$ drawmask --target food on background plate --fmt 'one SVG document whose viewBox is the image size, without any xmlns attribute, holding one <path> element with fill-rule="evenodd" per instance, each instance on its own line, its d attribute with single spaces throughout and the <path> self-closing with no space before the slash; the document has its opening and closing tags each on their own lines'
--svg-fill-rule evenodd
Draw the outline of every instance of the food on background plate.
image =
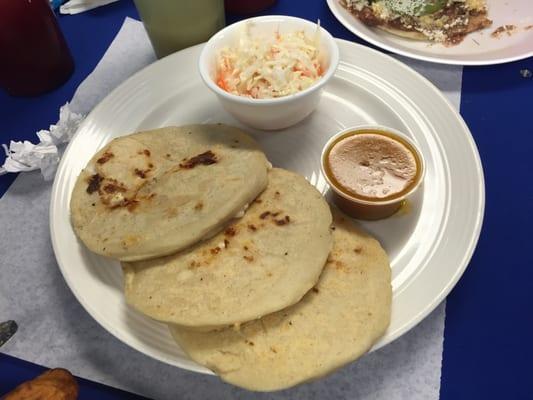
<svg viewBox="0 0 533 400">
<path fill-rule="evenodd" d="M 268 34 L 251 36 L 250 31 L 250 23 L 247 23 L 237 45 L 224 47 L 218 52 L 217 59 L 216 83 L 221 89 L 233 94 L 258 99 L 268 99 L 292 95 L 308 88 L 321 78 L 324 70 L 320 53 L 320 32 L 318 24 L 314 37 L 308 37 L 303 30 L 298 30 L 288 33 L 273 32 Z"/>
<path fill-rule="evenodd" d="M 269 391 L 284 389 L 306 381 L 320 377 L 362 356 L 385 333 L 390 321 L 392 292 L 391 287 L 391 272 L 387 255 L 377 241 L 357 228 L 339 212 L 333 209 L 333 248 L 317 285 L 297 304 L 256 321 L 244 324 L 237 330 L 233 328 L 210 332 L 195 332 L 169 325 L 172 334 L 183 350 L 195 361 L 211 369 L 225 381 L 250 390 Z"/>
<path fill-rule="evenodd" d="M 488 16 L 486 1 L 482 0 L 340 0 L 341 4 L 362 22 L 370 27 L 376 27 L 397 35 L 411 39 L 432 41 L 452 45 L 460 43 L 467 34 L 489 27 L 492 23 Z"/>
<path fill-rule="evenodd" d="M 513 33 L 517 31 L 517 27 L 514 25 L 510 24 L 506 24 L 498 27 L 491 33 L 491 37 L 495 38 L 499 38 L 504 34 L 508 35 L 506 36 L 511 36 Z"/>
<path fill-rule="evenodd" d="M 208 240 L 177 254 L 147 261 L 123 263 L 125 280 L 125 294 L 127 302 L 141 312 L 157 320 L 177 324 L 189 328 L 204 330 L 219 328 L 256 319 L 296 303 L 316 284 L 331 249 L 332 239 L 330 228 L 332 218 L 329 206 L 320 193 L 300 175 L 281 169 L 274 168 L 269 173 L 269 182 L 266 189 L 249 207 L 242 218 L 227 226 L 225 230 Z"/>
<path fill-rule="evenodd" d="M 96 154 L 89 162 L 76 181 L 70 204 L 72 224 L 77 235 L 86 246 L 95 253 L 125 261 L 131 261 L 152 258 L 173 253 L 215 234 L 246 207 L 266 187 L 269 164 L 265 156 L 251 137 L 234 127 L 219 125 L 195 125 L 162 128 L 116 138 Z"/>
<path fill-rule="evenodd" d="M 70 372 L 64 369 L 57 368 L 49 370 L 40 375 L 34 379 L 23 383 L 10 392 L 1 397 L 2 400 L 73 400 L 77 399 L 79 391 L 77 381 Z"/>
<path fill-rule="evenodd" d="M 404 136 L 390 128 L 366 127 L 348 128 L 331 138 L 324 148 L 322 159 L 322 166 L 323 172 L 334 193 L 334 200 L 342 210 L 354 217 L 365 219 L 377 219 L 389 216 L 398 210 L 403 200 L 417 188 L 423 178 L 424 172 L 424 163 L 421 155 L 414 145 Z"/>
</svg>

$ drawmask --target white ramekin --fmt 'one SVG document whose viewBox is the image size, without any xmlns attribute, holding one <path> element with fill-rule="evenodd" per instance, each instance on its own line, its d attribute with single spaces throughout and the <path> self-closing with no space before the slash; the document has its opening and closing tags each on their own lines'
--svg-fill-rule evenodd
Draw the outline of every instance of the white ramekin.
<svg viewBox="0 0 533 400">
<path fill-rule="evenodd" d="M 339 50 L 334 38 L 324 29 L 320 27 L 320 51 L 323 58 L 324 74 L 314 85 L 302 91 L 292 95 L 271 99 L 255 99 L 239 96 L 226 92 L 217 85 L 215 80 L 216 72 L 216 58 L 218 53 L 223 47 L 235 45 L 244 30 L 244 24 L 251 24 L 250 28 L 251 34 L 274 34 L 278 29 L 281 34 L 298 30 L 303 30 L 310 38 L 314 35 L 317 27 L 316 23 L 299 18 L 287 16 L 261 16 L 240 21 L 225 28 L 214 35 L 206 44 L 202 50 L 199 61 L 199 68 L 200 74 L 207 87 L 214 92 L 226 110 L 243 123 L 251 127 L 264 130 L 279 130 L 295 124 L 307 117 L 317 106 L 324 87 L 334 74 L 339 62 Z"/>
</svg>

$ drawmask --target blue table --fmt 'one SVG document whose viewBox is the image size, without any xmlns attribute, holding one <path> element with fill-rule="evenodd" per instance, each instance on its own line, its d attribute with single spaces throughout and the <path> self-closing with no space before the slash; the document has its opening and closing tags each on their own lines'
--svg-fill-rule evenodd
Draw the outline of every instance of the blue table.
<svg viewBox="0 0 533 400">
<path fill-rule="evenodd" d="M 528 252 L 533 222 L 533 185 L 529 182 L 533 169 L 530 159 L 533 148 L 533 126 L 532 122 L 533 79 L 521 77 L 520 69 L 533 69 L 533 58 L 508 64 L 485 67 L 464 67 L 461 112 L 471 130 L 479 149 L 485 172 L 487 197 L 485 221 L 478 246 L 469 267 L 447 301 L 441 389 L 441 400 L 474 399 L 533 399 L 533 342 L 533 270 Z M 66 84 L 52 92 L 35 98 L 13 98 L 0 91 L 0 143 L 16 140 L 35 140 L 35 132 L 57 121 L 59 107 L 71 98 L 78 85 L 93 69 L 116 34 L 126 16 L 139 17 L 130 0 L 122 0 L 115 4 L 74 16 L 61 16 L 59 20 L 75 59 L 76 71 Z M 279 0 L 276 6 L 268 10 L 269 14 L 295 15 L 312 20 L 320 19 L 323 26 L 337 37 L 364 43 L 344 28 L 330 13 L 324 0 L 308 0 L 304 6 L 292 0 Z M 0 353 L 0 393 L 4 393 L 21 382 L 37 375 L 44 368 Z M 80 399 L 135 399 L 141 397 L 80 379 Z M 0 196 L 6 191 L 15 176 L 0 176 Z M 228 15 L 228 23 L 239 17 Z"/>
</svg>

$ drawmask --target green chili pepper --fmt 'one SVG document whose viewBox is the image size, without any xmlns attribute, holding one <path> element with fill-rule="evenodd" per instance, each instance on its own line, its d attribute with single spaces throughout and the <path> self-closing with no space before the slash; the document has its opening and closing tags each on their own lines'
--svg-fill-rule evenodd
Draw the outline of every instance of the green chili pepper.
<svg viewBox="0 0 533 400">
<path fill-rule="evenodd" d="M 417 10 L 417 15 L 425 15 L 432 14 L 440 10 L 446 6 L 447 0 L 428 0 L 430 1 L 426 1 L 426 4 L 420 7 L 418 11 Z"/>
<path fill-rule="evenodd" d="M 385 0 L 385 4 L 392 10 L 400 14 L 404 14 L 414 16 L 418 16 L 432 14 L 440 10 L 446 6 L 448 0 L 424 0 L 420 1 L 412 0 Z"/>
</svg>

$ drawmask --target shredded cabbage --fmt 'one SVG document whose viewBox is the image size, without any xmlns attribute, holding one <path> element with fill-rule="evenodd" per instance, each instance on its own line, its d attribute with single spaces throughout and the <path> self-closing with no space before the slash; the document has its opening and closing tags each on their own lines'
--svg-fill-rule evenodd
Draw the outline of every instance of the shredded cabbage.
<svg viewBox="0 0 533 400">
<path fill-rule="evenodd" d="M 308 38 L 302 30 L 286 34 L 280 34 L 279 29 L 270 37 L 251 37 L 249 24 L 244 24 L 244 31 L 236 47 L 225 47 L 219 52 L 217 60 L 217 85 L 228 92 L 236 95 L 259 99 L 275 98 L 290 95 L 308 88 L 321 77 L 323 71 L 319 58 L 320 29 L 318 24 L 315 35 L 312 39 Z"/>
</svg>

